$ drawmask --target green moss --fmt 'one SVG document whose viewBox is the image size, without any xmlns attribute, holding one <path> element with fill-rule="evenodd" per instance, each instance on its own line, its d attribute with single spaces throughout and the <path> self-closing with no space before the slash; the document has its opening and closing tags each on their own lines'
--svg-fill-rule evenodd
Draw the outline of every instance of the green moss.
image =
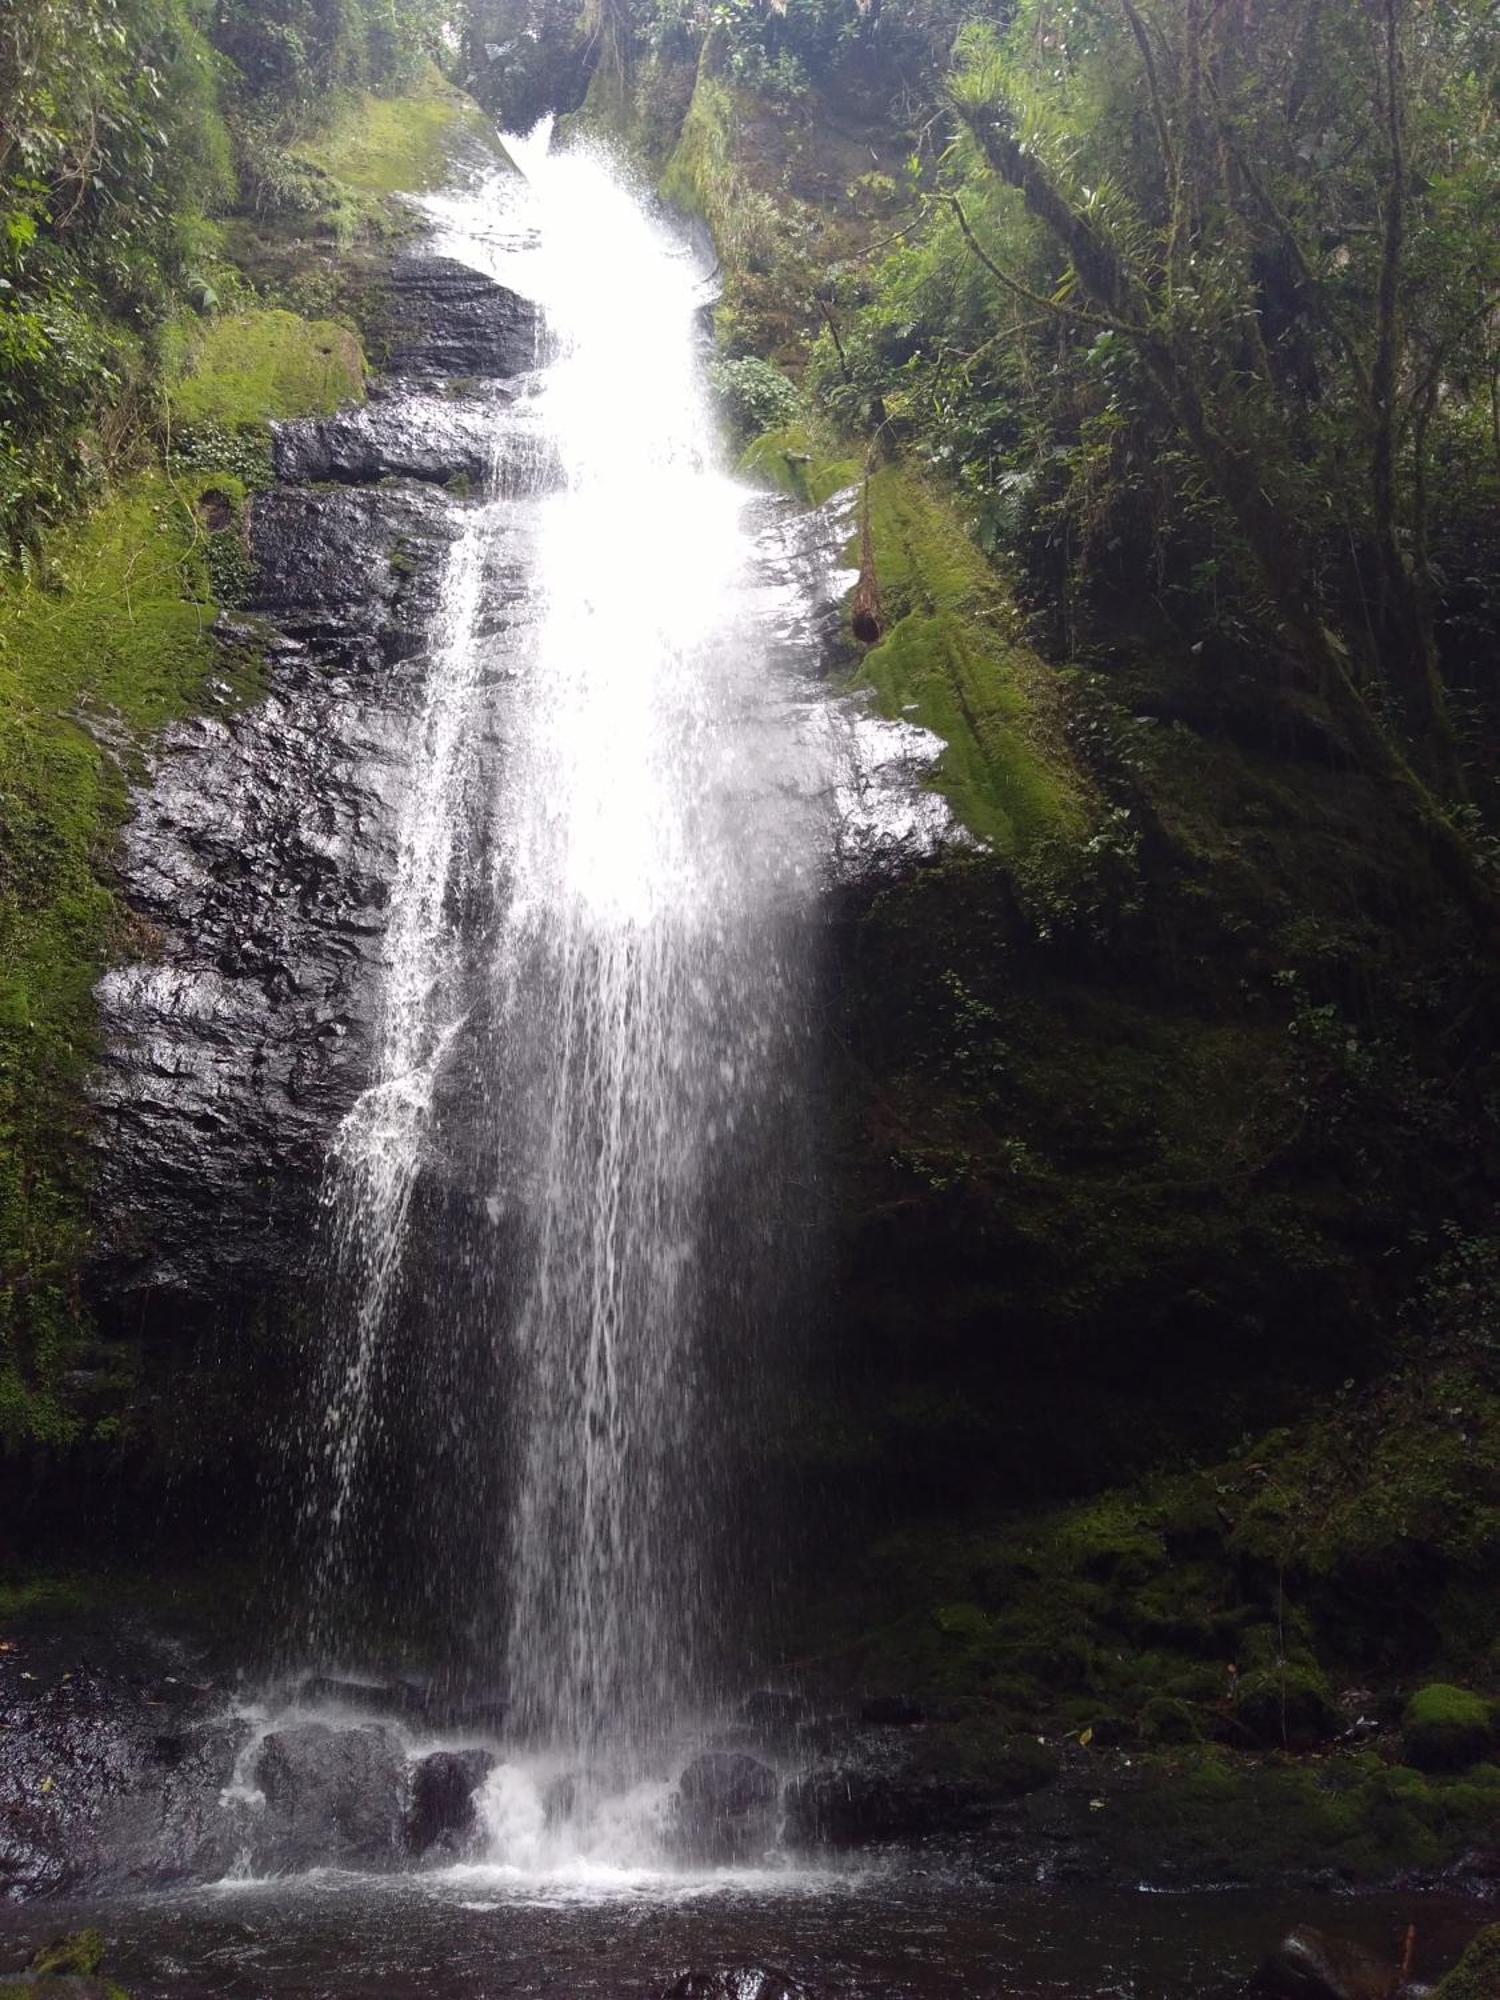
<svg viewBox="0 0 1500 2000">
<path fill-rule="evenodd" d="M 305 417 L 326 413 L 364 396 L 365 364 L 357 335 L 329 320 L 309 320 L 282 309 L 260 309 L 228 315 L 178 333 L 175 375 L 168 388 L 174 423 L 187 427 L 263 425 L 271 419 Z"/>
<path fill-rule="evenodd" d="M 1254 1742 L 1268 1748 L 1310 1749 L 1329 1741 L 1345 1724 L 1333 1700 L 1323 1675 L 1306 1667 L 1281 1664 L 1242 1676 L 1236 1690 L 1233 1721 Z"/>
<path fill-rule="evenodd" d="M 873 688 L 885 714 L 917 722 L 945 740 L 935 780 L 963 823 L 1002 856 L 1012 857 L 1041 840 L 1082 839 L 1092 816 L 1088 787 L 1063 738 L 1058 680 L 1025 643 L 1018 614 L 951 507 L 906 466 L 887 466 L 868 483 L 874 562 L 889 622 L 883 638 L 864 656 L 858 679 Z"/>
<path fill-rule="evenodd" d="M 1437 1986 L 1433 2000 L 1493 2000 L 1500 1991 L 1500 1925 L 1491 1925 L 1471 1942 L 1457 1965 Z"/>
<path fill-rule="evenodd" d="M 360 93 L 341 98 L 334 119 L 325 131 L 294 146 L 292 155 L 358 195 L 376 197 L 424 191 L 441 185 L 451 176 L 455 152 L 480 150 L 498 164 L 509 164 L 492 124 L 470 97 L 446 83 L 435 69 L 431 69 L 413 90 L 391 97 Z"/>
<path fill-rule="evenodd" d="M 730 85 L 715 72 L 719 56 L 718 38 L 712 33 L 705 39 L 694 90 L 676 144 L 659 181 L 662 196 L 707 223 L 724 264 L 735 274 L 764 269 L 777 255 L 781 220 L 774 202 L 752 186 L 737 157 L 734 135 L 744 116 Z"/>
<path fill-rule="evenodd" d="M 860 459 L 826 451 L 805 427 L 795 424 L 764 433 L 747 446 L 737 466 L 742 477 L 785 493 L 811 506 L 820 506 L 835 495 L 856 485 L 862 473 Z"/>
<path fill-rule="evenodd" d="M 1435 1682 L 1417 1691 L 1407 1704 L 1402 1720 L 1405 1749 L 1410 1761 L 1421 1769 L 1434 1771 L 1460 1769 L 1477 1762 L 1489 1752 L 1496 1738 L 1491 1704 L 1469 1690 Z"/>
<path fill-rule="evenodd" d="M 44 1947 L 33 1956 L 28 1970 L 37 1975 L 92 1975 L 98 1972 L 104 1954 L 105 1944 L 103 1935 L 95 1929 L 86 1929 L 58 1939 Z"/>
<path fill-rule="evenodd" d="M 85 1238 L 86 1152 L 82 1084 L 94 1052 L 93 984 L 110 956 L 149 951 L 150 939 L 121 904 L 109 878 L 109 845 L 125 809 L 133 745 L 197 703 L 209 671 L 223 675 L 226 662 L 209 635 L 216 607 L 209 577 L 215 535 L 199 513 L 203 492 L 221 483 L 202 473 L 174 480 L 160 473 L 143 477 L 51 544 L 47 587 L 13 578 L 0 582 L 0 1437 L 12 1443 L 25 1434 L 59 1445 L 79 1435 L 86 1422 L 63 1396 L 61 1383 L 85 1326 L 73 1281 Z M 237 672 L 242 692 L 255 688 L 253 662 Z M 114 1357 L 105 1369 L 129 1369 L 125 1357 Z"/>
</svg>

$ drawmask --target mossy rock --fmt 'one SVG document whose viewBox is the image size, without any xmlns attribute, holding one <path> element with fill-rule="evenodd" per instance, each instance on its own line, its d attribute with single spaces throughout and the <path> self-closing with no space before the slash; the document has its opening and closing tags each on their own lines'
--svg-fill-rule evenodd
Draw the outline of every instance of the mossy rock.
<svg viewBox="0 0 1500 2000">
<path fill-rule="evenodd" d="M 58 1938 L 38 1951 L 31 1960 L 28 1970 L 34 1975 L 92 1975 L 98 1971 L 104 1955 L 105 1943 L 102 1933 L 95 1929 L 89 1928 Z"/>
<path fill-rule="evenodd" d="M 90 1928 L 59 1937 L 35 1953 L 24 1973 L 0 1979 L 0 1993 L 11 1992 L 42 1996 L 44 2000 L 130 2000 L 124 1991 L 99 1972 L 105 1949 L 103 1933 Z"/>
<path fill-rule="evenodd" d="M 1320 1674 L 1291 1664 L 1244 1676 L 1237 1691 L 1234 1709 L 1234 1725 L 1257 1745 L 1268 1748 L 1311 1749 L 1328 1742 L 1342 1727 L 1342 1718 Z"/>
<path fill-rule="evenodd" d="M 394 98 L 359 92 L 344 96 L 332 123 L 320 133 L 297 141 L 294 155 L 345 190 L 371 199 L 438 188 L 451 177 L 455 158 L 467 154 L 484 157 L 497 167 L 511 167 L 492 122 L 475 102 L 431 68 L 408 91 Z"/>
<path fill-rule="evenodd" d="M 1418 1691 L 1408 1703 L 1403 1716 L 1403 1737 L 1406 1756 L 1412 1765 L 1427 1771 L 1460 1770 L 1478 1762 L 1486 1756 L 1496 1742 L 1494 1722 L 1490 1704 L 1469 1690 L 1436 1682 Z"/>
<path fill-rule="evenodd" d="M 1432 2000 L 1495 2000 L 1500 1993 L 1500 1925 L 1492 1925 L 1480 1933 L 1469 1945 L 1458 1964 L 1438 1985 Z"/>
<path fill-rule="evenodd" d="M 917 1764 L 933 1776 L 962 1780 L 997 1798 L 1020 1798 L 1055 1782 L 1062 1768 L 1058 1750 L 1031 1735 L 1010 1731 L 985 1718 L 950 1725 L 923 1743 Z"/>
<path fill-rule="evenodd" d="M 332 320 L 309 319 L 277 307 L 231 314 L 180 335 L 176 379 L 169 392 L 175 422 L 191 429 L 205 425 L 235 427 L 324 414 L 364 396 L 365 362 L 358 336 Z"/>
</svg>

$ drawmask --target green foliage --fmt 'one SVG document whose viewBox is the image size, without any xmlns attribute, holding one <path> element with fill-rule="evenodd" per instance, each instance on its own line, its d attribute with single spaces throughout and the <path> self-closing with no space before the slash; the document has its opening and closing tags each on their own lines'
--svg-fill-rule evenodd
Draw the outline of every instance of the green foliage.
<svg viewBox="0 0 1500 2000">
<path fill-rule="evenodd" d="M 0 51 L 0 561 L 35 564 L 44 529 L 148 451 L 158 434 L 158 345 L 186 309 L 208 318 L 241 287 L 210 219 L 235 207 L 300 212 L 345 238 L 371 226 L 385 194 L 430 185 L 459 123 L 480 134 L 479 113 L 440 81 L 423 55 L 436 29 L 429 0 L 230 0 L 209 15 L 198 0 L 41 0 L 17 12 Z M 415 78 L 413 93 L 398 106 L 366 93 Z M 315 121 L 319 132 L 298 155 L 299 136 Z"/>
<path fill-rule="evenodd" d="M 946 744 L 935 778 L 963 823 L 999 853 L 1014 858 L 1045 836 L 1063 847 L 1084 835 L 1093 803 L 1062 732 L 1055 682 L 1026 643 L 1013 608 L 956 517 L 937 493 L 906 469 L 887 466 L 869 480 L 870 527 L 878 578 L 889 620 L 883 638 L 863 656 L 858 677 L 874 690 L 885 713 L 927 727 Z"/>
<path fill-rule="evenodd" d="M 754 355 L 737 358 L 719 358 L 709 365 L 709 381 L 734 436 L 743 441 L 792 424 L 798 404 L 797 388 L 778 368 Z"/>
<path fill-rule="evenodd" d="M 453 89 L 429 62 L 398 97 L 378 96 L 366 92 L 339 100 L 336 116 L 293 144 L 293 157 L 340 187 L 369 198 L 421 192 L 440 184 L 450 169 L 456 143 L 466 141 L 499 157 L 493 129 L 471 101 Z"/>
</svg>

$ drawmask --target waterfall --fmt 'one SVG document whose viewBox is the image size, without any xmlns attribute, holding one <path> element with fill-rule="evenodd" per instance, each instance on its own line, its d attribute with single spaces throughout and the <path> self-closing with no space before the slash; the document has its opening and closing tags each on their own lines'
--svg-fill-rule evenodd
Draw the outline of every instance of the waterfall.
<svg viewBox="0 0 1500 2000">
<path fill-rule="evenodd" d="M 525 178 L 431 205 L 443 246 L 540 303 L 545 331 L 536 377 L 494 409 L 494 498 L 470 506 L 452 554 L 397 852 L 372 1082 L 342 1128 L 328 1194 L 339 1283 L 313 1421 L 320 1474 L 312 1507 L 323 1645 L 335 1640 L 331 1607 L 382 1574 L 381 1484 L 402 1479 L 399 1431 L 419 1404 L 443 1491 L 421 1496 L 432 1558 L 410 1585 L 480 1646 L 505 1690 L 511 1734 L 541 1751 L 643 1757 L 688 1713 L 709 1703 L 734 1643 L 743 1537 L 734 1512 L 738 1471 L 759 1449 L 766 1357 L 784 1335 L 806 1192 L 800 1130 L 818 834 L 792 692 L 772 657 L 744 490 L 727 477 L 703 379 L 702 269 L 605 157 L 585 146 L 553 153 L 543 131 L 513 145 Z"/>
</svg>

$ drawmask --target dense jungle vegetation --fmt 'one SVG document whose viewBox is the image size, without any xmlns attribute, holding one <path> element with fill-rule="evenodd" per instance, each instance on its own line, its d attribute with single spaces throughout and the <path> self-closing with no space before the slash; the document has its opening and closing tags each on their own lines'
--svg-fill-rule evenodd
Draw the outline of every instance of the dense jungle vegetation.
<svg viewBox="0 0 1500 2000">
<path fill-rule="evenodd" d="M 200 612 L 233 589 L 182 484 L 211 461 L 254 482 L 266 416 L 358 390 L 362 362 L 247 402 L 242 371 L 182 366 L 251 310 L 297 308 L 294 363 L 353 336 L 339 269 L 401 167 L 351 175 L 348 118 L 369 123 L 435 59 L 507 127 L 556 107 L 630 151 L 670 202 L 707 222 L 722 260 L 713 376 L 747 474 L 814 502 L 854 486 L 868 532 L 853 547 L 877 611 L 873 644 L 845 635 L 849 679 L 944 737 L 940 783 L 977 844 L 842 921 L 826 1103 L 840 1283 L 783 1440 L 787 1471 L 848 1527 L 847 1587 L 823 1577 L 805 1649 L 876 1687 L 934 1688 L 1006 1728 L 1037 1718 L 1174 1751 L 1321 1746 L 1347 1726 L 1334 1696 L 1357 1677 L 1500 1688 L 1492 1603 L 1500 1569 L 1496 994 L 1500 927 L 1500 240 L 1500 23 L 1473 0 L 751 0 L 480 0 L 451 23 L 410 0 L 39 0 L 0 31 L 0 513 L 10 573 L 0 609 L 0 1278 L 8 1356 L 0 1417 L 14 1451 L 128 1450 L 133 1427 L 129 1344 L 106 1344 L 86 1417 L 50 1382 L 87 1333 L 85 1113 L 90 981 L 129 928 L 107 885 L 119 774 L 68 712 L 95 704 L 143 731 L 193 698 Z M 1298 1811 L 1309 1849 L 1411 1850 L 1492 1804 L 1488 1783 L 1448 1799 L 1367 1769 L 1337 1804 L 1271 1791 L 1258 1804 L 1270 1839 Z M 153 520 L 157 609 L 111 610 Z M 288 230 L 324 244 L 316 274 L 282 254 Z M 222 385 L 183 417 L 183 376 Z M 1224 1798 L 1218 1765 L 1200 1764 L 1205 1807 Z M 162 636 L 188 610 L 178 670 Z"/>
</svg>

